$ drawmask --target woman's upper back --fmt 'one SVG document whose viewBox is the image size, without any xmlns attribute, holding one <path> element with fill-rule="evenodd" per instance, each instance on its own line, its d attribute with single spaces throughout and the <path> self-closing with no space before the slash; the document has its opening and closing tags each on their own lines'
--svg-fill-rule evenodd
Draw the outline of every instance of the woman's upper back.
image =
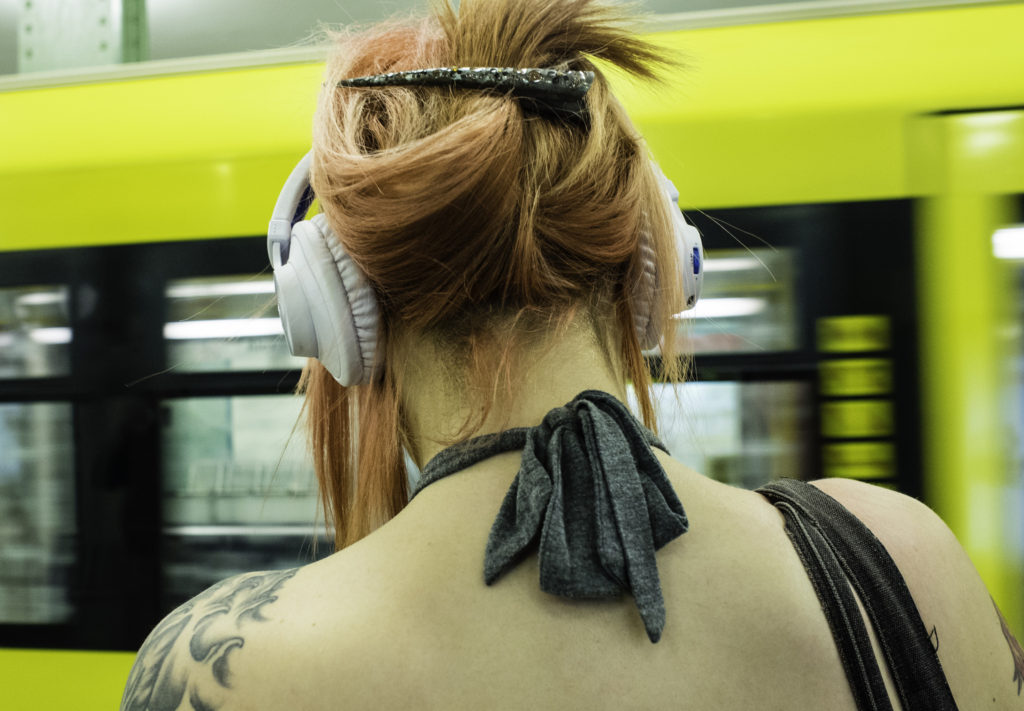
<svg viewBox="0 0 1024 711">
<path fill-rule="evenodd" d="M 726 709 L 855 708 L 834 643 L 807 574 L 786 535 L 780 514 L 759 495 L 718 485 L 659 455 L 690 517 L 691 530 L 656 554 L 668 619 L 660 643 L 651 645 L 632 600 L 570 601 L 540 591 L 536 556 L 529 556 L 491 587 L 483 584 L 483 550 L 497 507 L 518 466 L 518 452 L 500 455 L 429 487 L 401 514 L 368 538 L 317 564 L 255 583 L 250 575 L 229 581 L 221 594 L 197 602 L 169 645 L 167 658 L 190 696 L 212 708 L 500 708 L 565 709 L 677 708 Z M 933 513 L 905 497 L 850 482 L 830 481 L 818 484 L 871 526 L 903 571 L 927 628 L 937 633 L 939 655 L 960 708 L 1001 708 L 1016 696 L 1013 660 L 984 589 L 963 553 Z"/>
</svg>

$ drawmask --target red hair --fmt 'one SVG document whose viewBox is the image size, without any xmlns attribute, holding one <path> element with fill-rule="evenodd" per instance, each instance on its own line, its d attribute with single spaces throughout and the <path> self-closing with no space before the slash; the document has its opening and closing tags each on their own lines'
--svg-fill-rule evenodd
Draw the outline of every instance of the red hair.
<svg viewBox="0 0 1024 711">
<path fill-rule="evenodd" d="M 326 519 L 335 526 L 337 549 L 355 542 L 394 516 L 409 499 L 402 447 L 412 448 L 402 409 L 402 348 L 411 333 L 436 345 L 480 418 L 467 420 L 453 442 L 481 425 L 498 396 L 515 399 L 514 376 L 525 350 L 584 316 L 623 380 L 633 382 L 644 422 L 655 430 L 649 374 L 633 324 L 641 273 L 640 236 L 649 233 L 659 265 L 676 263 L 669 213 L 645 146 L 592 60 L 597 59 L 641 77 L 654 78 L 653 66 L 664 62 L 655 48 L 631 34 L 609 8 L 591 0 L 462 0 L 458 12 L 442 1 L 430 18 L 385 24 L 357 34 L 337 34 L 314 124 L 312 184 L 328 221 L 346 250 L 369 277 L 382 307 L 378 349 L 384 367 L 372 384 L 344 388 L 312 359 L 303 374 L 308 426 Z M 587 97 L 589 120 L 584 126 L 526 114 L 514 98 L 434 87 L 335 88 L 341 78 L 437 66 L 553 67 L 594 71 L 597 77 Z M 672 316 L 684 303 L 676 269 L 663 267 L 652 313 L 662 328 L 665 378 L 680 381 L 684 367 L 677 357 Z"/>
</svg>

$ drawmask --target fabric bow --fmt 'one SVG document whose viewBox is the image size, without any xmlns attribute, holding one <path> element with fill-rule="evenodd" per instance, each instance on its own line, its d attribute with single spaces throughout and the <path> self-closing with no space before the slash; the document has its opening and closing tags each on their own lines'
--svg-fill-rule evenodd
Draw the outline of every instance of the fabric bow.
<svg viewBox="0 0 1024 711">
<path fill-rule="evenodd" d="M 654 551 L 686 532 L 689 526 L 684 510 L 651 446 L 668 451 L 656 436 L 635 419 L 620 401 L 605 392 L 591 390 L 582 392 L 567 405 L 550 411 L 539 426 L 527 429 L 520 468 L 502 504 L 486 545 L 484 572 L 485 581 L 489 586 L 525 556 L 536 540 L 542 591 L 569 598 L 611 598 L 625 592 L 632 593 L 651 642 L 659 641 L 665 622 L 665 609 Z"/>
</svg>

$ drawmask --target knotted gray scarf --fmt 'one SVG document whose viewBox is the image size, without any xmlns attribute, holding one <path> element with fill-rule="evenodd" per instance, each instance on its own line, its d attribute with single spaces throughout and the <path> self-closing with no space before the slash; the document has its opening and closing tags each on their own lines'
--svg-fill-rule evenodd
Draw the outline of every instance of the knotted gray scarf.
<svg viewBox="0 0 1024 711">
<path fill-rule="evenodd" d="M 550 411 L 537 427 L 517 428 L 471 439 L 440 452 L 426 464 L 413 496 L 434 481 L 502 452 L 522 449 L 522 464 L 503 502 L 491 530 L 485 553 L 484 580 L 489 586 L 537 546 L 542 591 L 570 598 L 613 598 L 624 592 L 632 593 L 651 642 L 659 641 L 665 622 L 665 610 L 654 552 L 689 529 L 685 512 L 651 446 L 668 451 L 657 437 L 633 417 L 623 404 L 607 393 L 588 389 L 566 405 Z"/>
</svg>

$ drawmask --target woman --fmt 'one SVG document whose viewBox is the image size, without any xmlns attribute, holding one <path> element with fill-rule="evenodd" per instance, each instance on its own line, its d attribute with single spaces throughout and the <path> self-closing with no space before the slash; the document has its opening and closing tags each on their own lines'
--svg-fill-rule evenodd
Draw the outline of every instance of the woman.
<svg viewBox="0 0 1024 711">
<path fill-rule="evenodd" d="M 997 613 L 969 560 L 942 522 L 919 502 L 847 480 L 773 486 L 759 493 L 725 487 L 683 466 L 625 409 L 627 380 L 634 385 L 644 424 L 655 428 L 642 349 L 661 342 L 668 380 L 680 380 L 672 318 L 698 296 L 701 254 L 643 144 L 592 59 L 648 79 L 662 61 L 656 49 L 623 30 L 614 13 L 590 0 L 462 0 L 458 12 L 441 3 L 433 17 L 338 37 L 316 116 L 310 179 L 324 215 L 303 223 L 305 165 L 290 180 L 271 225 L 270 246 L 289 343 L 297 354 L 315 355 L 304 375 L 311 438 L 327 516 L 337 529 L 337 554 L 301 569 L 243 575 L 224 581 L 169 615 L 145 642 L 126 689 L 122 709 L 679 708 L 714 709 L 1003 708 L 1019 702 L 1021 679 Z M 403 448 L 425 472 L 409 500 Z"/>
</svg>

